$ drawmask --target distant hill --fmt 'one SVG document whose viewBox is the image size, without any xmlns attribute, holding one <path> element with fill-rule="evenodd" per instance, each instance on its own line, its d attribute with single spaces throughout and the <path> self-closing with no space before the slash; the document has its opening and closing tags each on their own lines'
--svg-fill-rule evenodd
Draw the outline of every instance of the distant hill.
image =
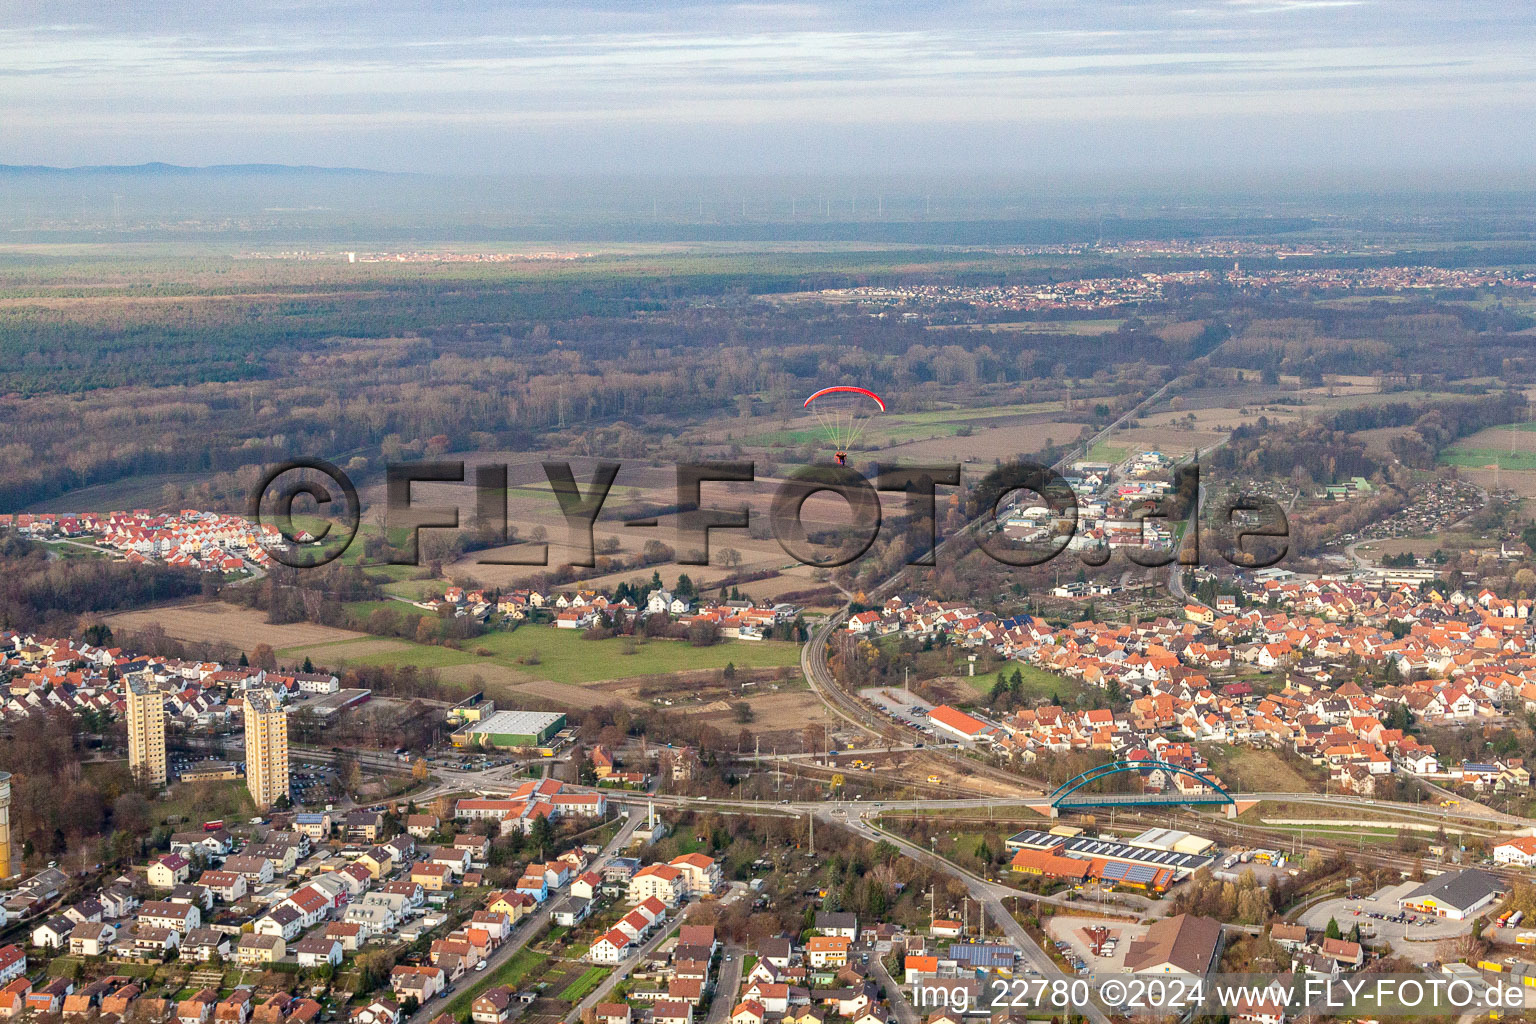
<svg viewBox="0 0 1536 1024">
<path fill-rule="evenodd" d="M 155 176 L 187 176 L 210 177 L 260 176 L 278 177 L 306 175 L 409 177 L 414 175 L 357 168 L 259 163 L 200 166 L 175 165 L 160 161 L 130 165 L 92 165 L 68 167 L 0 164 L 0 175 L 37 177 L 107 175 L 150 177 Z"/>
</svg>

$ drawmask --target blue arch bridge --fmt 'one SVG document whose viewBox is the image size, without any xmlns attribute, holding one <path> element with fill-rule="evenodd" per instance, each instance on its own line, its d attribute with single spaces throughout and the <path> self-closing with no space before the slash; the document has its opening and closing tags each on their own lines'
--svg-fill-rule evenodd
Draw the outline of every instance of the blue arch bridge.
<svg viewBox="0 0 1536 1024">
<path fill-rule="evenodd" d="M 1250 800 L 1242 800 L 1212 779 L 1185 767 L 1154 759 L 1119 760 L 1087 770 L 1057 787 L 1040 802 L 1029 806 L 1050 818 L 1057 818 L 1061 812 L 1116 807 L 1145 806 L 1225 805 L 1227 817 L 1235 817 L 1254 803 Z M 1102 792 L 1089 787 L 1099 781 L 1120 774 L 1144 775 L 1159 770 L 1169 775 L 1170 780 L 1185 776 L 1198 784 L 1182 790 L 1172 786 L 1168 792 Z"/>
</svg>

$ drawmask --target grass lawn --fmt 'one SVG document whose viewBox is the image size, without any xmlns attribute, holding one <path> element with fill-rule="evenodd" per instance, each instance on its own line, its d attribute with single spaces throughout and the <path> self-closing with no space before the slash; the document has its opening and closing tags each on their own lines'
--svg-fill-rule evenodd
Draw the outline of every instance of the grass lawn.
<svg viewBox="0 0 1536 1024">
<path fill-rule="evenodd" d="M 399 583 L 406 582 L 426 583 L 431 581 L 414 581 L 414 577 L 421 573 L 421 568 L 409 565 L 375 564 L 367 564 L 362 567 L 368 575 L 375 576 L 384 575 L 394 582 L 385 585 L 386 589 Z M 434 581 L 439 588 L 445 585 L 440 581 Z"/>
<path fill-rule="evenodd" d="M 672 843 L 678 848 L 675 856 L 683 856 L 702 851 L 707 844 L 699 839 L 697 833 L 692 827 L 684 827 L 675 832 L 671 838 Z"/>
<path fill-rule="evenodd" d="M 1360 826 L 1302 826 L 1275 824 L 1264 824 L 1265 828 L 1277 832 L 1294 834 L 1300 837 L 1310 836 L 1341 841 L 1355 840 L 1361 845 L 1374 845 L 1395 844 L 1403 833 L 1399 829 L 1387 827 L 1380 828 Z M 1433 833 L 1415 834 L 1425 842 L 1433 841 Z"/>
<path fill-rule="evenodd" d="M 153 805 L 153 810 L 161 822 L 178 817 L 185 818 L 191 826 L 200 825 L 202 821 L 223 819 L 231 823 L 247 821 L 256 811 L 243 779 L 227 779 L 206 782 L 186 783 L 173 783 L 167 800 Z M 89 774 L 97 765 L 85 764 L 82 769 Z"/>
<path fill-rule="evenodd" d="M 598 986 L 611 972 L 610 968 L 595 966 L 588 969 L 578 978 L 559 993 L 557 998 L 574 1003 L 579 1001 L 595 990 Z"/>
<path fill-rule="evenodd" d="M 1229 788 L 1238 791 L 1286 792 L 1311 793 L 1318 789 L 1299 770 L 1274 751 L 1214 744 L 1200 744 L 1215 772 Z"/>
<path fill-rule="evenodd" d="M 636 653 L 624 655 L 624 639 L 585 640 L 580 631 L 528 625 L 513 631 L 495 630 L 464 642 L 464 649 L 416 643 L 402 639 L 368 637 L 285 649 L 278 653 L 284 659 L 299 660 L 307 656 L 315 663 L 335 668 L 344 663 L 363 665 L 414 665 L 420 668 L 443 668 L 466 664 L 501 664 L 550 681 L 577 684 L 697 669 L 720 669 L 729 663 L 741 668 L 769 668 L 799 665 L 799 644 L 785 641 L 723 641 L 709 647 L 694 647 L 685 641 L 636 639 Z M 488 657 L 475 654 L 481 648 L 492 652 Z M 366 601 L 348 607 L 378 604 Z M 409 611 L 397 601 L 388 603 Z"/>
<path fill-rule="evenodd" d="M 61 559 L 92 559 L 110 557 L 112 553 L 105 549 L 93 547 L 85 547 L 78 543 L 62 541 L 44 541 L 39 542 L 46 545 L 48 549 Z"/>
<path fill-rule="evenodd" d="M 1404 821 L 1438 824 L 1443 820 L 1432 805 L 1425 804 L 1425 813 L 1417 813 L 1411 805 L 1385 805 L 1368 809 L 1342 805 L 1262 801 L 1239 816 L 1239 820 L 1261 825 L 1267 819 L 1339 820 L 1343 822 L 1380 822 L 1382 827 L 1387 828 Z M 1455 830 L 1460 823 L 1453 818 L 1446 822 L 1447 831 Z M 1328 828 L 1332 826 L 1310 825 L 1306 829 Z M 1374 827 L 1370 825 L 1357 826 L 1351 824 L 1343 827 Z"/>
<path fill-rule="evenodd" d="M 516 953 L 497 969 L 486 973 L 481 979 L 459 994 L 450 1002 L 444 1012 L 458 1018 L 465 1016 L 476 997 L 487 989 L 500 985 L 505 985 L 515 990 L 524 978 L 542 966 L 548 958 L 529 947 L 525 947 Z"/>
<path fill-rule="evenodd" d="M 1122 446 L 1118 446 L 1105 441 L 1100 441 L 1091 448 L 1086 455 L 1084 461 L 1117 464 L 1127 458 L 1130 453 L 1130 449 Z"/>
<path fill-rule="evenodd" d="M 571 683 L 593 682 L 625 677 L 699 669 L 723 668 L 728 662 L 742 668 L 795 666 L 799 664 L 799 645 L 788 641 L 724 641 L 709 647 L 695 647 L 684 641 L 638 639 L 635 654 L 623 654 L 624 642 L 620 637 L 595 641 L 583 639 L 580 631 L 543 626 L 525 626 L 514 631 L 493 631 L 466 643 L 471 649 L 483 647 L 494 652 L 489 660 L 514 665 L 536 652 L 539 664 L 523 666 L 532 674 L 558 682 Z"/>
<path fill-rule="evenodd" d="M 1021 694 L 1025 699 L 1035 701 L 1058 701 L 1070 704 L 1087 689 L 1081 683 L 1022 662 L 1009 662 L 999 669 L 1010 680 L 1016 668 L 1022 676 Z M 976 691 L 978 702 L 985 703 L 997 678 L 997 672 L 989 672 L 972 677 L 963 677 L 964 681 Z"/>
</svg>

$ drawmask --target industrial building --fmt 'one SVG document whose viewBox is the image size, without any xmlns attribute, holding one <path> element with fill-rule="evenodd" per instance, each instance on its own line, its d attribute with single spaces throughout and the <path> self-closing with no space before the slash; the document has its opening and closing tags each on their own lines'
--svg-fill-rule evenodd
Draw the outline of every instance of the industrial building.
<svg viewBox="0 0 1536 1024">
<path fill-rule="evenodd" d="M 496 712 L 496 705 L 494 700 L 486 697 L 482 691 L 474 694 L 457 704 L 445 714 L 450 724 L 458 725 L 481 722 Z"/>
<path fill-rule="evenodd" d="M 1508 885 L 1491 873 L 1477 869 L 1443 872 L 1397 899 L 1400 908 L 1461 921 L 1474 915 L 1508 890 Z"/>
<path fill-rule="evenodd" d="M 1129 845 L 1140 848 L 1198 855 L 1207 854 L 1215 845 L 1215 841 L 1180 830 L 1165 828 L 1151 828 L 1127 841 Z"/>
<path fill-rule="evenodd" d="M 348 709 L 359 706 L 371 700 L 371 690 L 364 688 L 350 688 L 339 690 L 333 693 L 323 695 L 311 700 L 304 706 L 311 715 L 326 720 Z"/>
<path fill-rule="evenodd" d="M 501 748 L 533 748 L 546 745 L 567 724 L 564 713 L 504 710 L 469 725 L 451 736 L 454 747 L 489 746 Z"/>
<path fill-rule="evenodd" d="M 1164 887 L 1211 863 L 1213 858 L 1206 855 L 1130 845 L 1126 843 L 1081 836 L 1066 837 L 1036 828 L 1018 833 L 1007 840 L 1007 849 L 1014 851 L 1050 851 L 1058 858 L 1070 858 L 1090 862 L 1089 875 L 1122 884 L 1144 887 Z M 1110 865 L 1121 865 L 1152 869 L 1151 874 L 1141 870 L 1113 878 L 1121 870 Z M 1163 869 L 1170 873 L 1163 878 L 1157 873 Z"/>
</svg>

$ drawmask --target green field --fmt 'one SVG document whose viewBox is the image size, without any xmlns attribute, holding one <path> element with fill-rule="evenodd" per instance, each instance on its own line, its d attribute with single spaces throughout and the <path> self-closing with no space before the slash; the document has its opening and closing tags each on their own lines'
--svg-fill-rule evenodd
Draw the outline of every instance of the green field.
<svg viewBox="0 0 1536 1024">
<path fill-rule="evenodd" d="M 1009 662 L 1000 669 L 1007 677 L 1011 677 L 1016 668 L 1022 675 L 1022 697 L 1031 701 L 1051 700 L 1055 697 L 1070 705 L 1086 689 L 1081 683 L 1022 662 Z M 964 681 L 976 692 L 978 702 L 985 702 L 997 677 L 997 672 L 990 672 L 970 677 L 964 677 Z"/>
<path fill-rule="evenodd" d="M 581 631 L 529 625 L 511 631 L 495 630 L 464 642 L 464 649 L 371 637 L 286 649 L 278 653 L 285 659 L 300 660 L 305 657 L 333 667 L 342 663 L 369 665 L 411 664 L 421 668 L 443 668 L 465 664 L 498 664 L 516 668 L 540 679 L 577 684 L 698 669 L 722 669 L 729 663 L 741 668 L 773 668 L 799 665 L 799 644 L 782 641 L 724 641 L 708 647 L 695 647 L 685 641 L 635 638 L 635 653 L 624 655 L 625 639 L 586 640 Z M 392 645 L 390 650 L 377 650 L 382 643 Z M 363 602 L 359 605 L 369 608 L 379 602 Z M 475 652 L 482 649 L 492 652 L 485 657 Z M 405 612 L 406 606 L 393 602 L 389 603 Z M 360 652 L 349 656 L 349 649 Z"/>
<path fill-rule="evenodd" d="M 423 600 L 433 597 L 441 597 L 446 587 L 445 581 L 438 579 L 417 579 L 407 578 L 383 585 L 382 589 L 387 594 L 412 600 Z"/>
<path fill-rule="evenodd" d="M 366 637 L 324 644 L 293 648 L 279 653 L 284 656 L 310 657 L 313 661 L 325 656 L 327 665 L 342 663 L 361 665 L 414 665 L 419 668 L 444 668 L 488 659 L 477 658 L 472 651 L 445 646 L 418 643 L 401 639 Z M 392 645 L 399 650 L 379 650 L 380 645 Z"/>
<path fill-rule="evenodd" d="M 558 682 L 576 683 L 600 681 L 614 678 L 697 669 L 723 668 L 728 662 L 744 668 L 793 666 L 799 664 L 799 644 L 780 641 L 725 641 L 709 647 L 696 647 L 679 640 L 639 640 L 635 654 L 623 655 L 623 639 L 617 638 L 595 641 L 583 640 L 580 631 L 527 625 L 512 632 L 494 631 L 471 642 L 494 652 L 494 660 L 513 662 L 536 651 L 541 663 L 534 669 L 539 676 Z"/>
<path fill-rule="evenodd" d="M 515 990 L 526 977 L 545 963 L 547 957 L 535 951 L 530 947 L 525 947 L 517 952 L 498 968 L 491 971 L 454 998 L 443 1012 L 460 1019 L 465 1018 L 474 999 L 485 990 L 500 985 L 505 985 Z"/>
<path fill-rule="evenodd" d="M 611 972 L 610 968 L 595 966 L 588 969 L 573 982 L 559 993 L 557 998 L 574 1003 L 579 1001 L 595 990 L 598 986 Z"/>
<path fill-rule="evenodd" d="M 1492 448 L 1454 446 L 1441 452 L 1438 459 L 1439 464 L 1462 467 L 1479 468 L 1496 464 L 1507 470 L 1529 470 L 1536 469 L 1536 452 L 1510 452 L 1506 449 Z"/>
<path fill-rule="evenodd" d="M 1106 441 L 1099 441 L 1085 455 L 1084 461 L 1116 464 L 1127 458 L 1130 453 L 1130 449 L 1112 444 Z"/>
<path fill-rule="evenodd" d="M 876 414 L 867 423 L 860 441 L 861 447 L 872 447 L 940 436 L 955 436 L 964 427 L 984 427 L 991 421 L 1060 410 L 1063 406 L 1059 401 L 969 408 L 960 408 L 909 413 Z M 747 437 L 742 443 L 759 446 L 821 444 L 826 438 L 819 427 L 764 432 Z"/>
</svg>

